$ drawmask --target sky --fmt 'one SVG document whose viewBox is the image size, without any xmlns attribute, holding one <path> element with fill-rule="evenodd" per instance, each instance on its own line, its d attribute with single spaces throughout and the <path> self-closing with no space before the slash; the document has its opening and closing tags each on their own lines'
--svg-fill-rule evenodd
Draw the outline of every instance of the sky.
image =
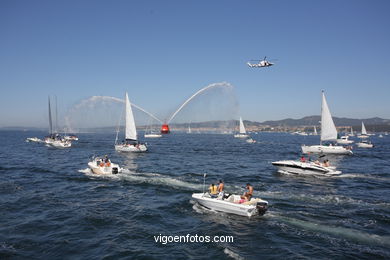
<svg viewBox="0 0 390 260">
<path fill-rule="evenodd" d="M 154 114 L 166 117 L 199 89 L 218 82 L 227 82 L 234 86 L 234 94 L 239 104 L 239 114 L 246 120 L 260 121 L 293 118 L 320 114 L 321 90 L 324 90 L 333 116 L 355 118 L 380 117 L 390 119 L 390 30 L 390 1 L 339 0 L 317 1 L 306 0 L 288 1 L 220 1 L 130 1 L 118 0 L 114 1 L 84 0 L 55 1 L 1 0 L 0 5 L 0 119 L 0 126 L 32 126 L 43 127 L 47 125 L 47 95 L 57 95 L 59 110 L 63 114 L 84 99 L 97 95 L 122 98 L 127 90 L 131 101 Z M 259 69 L 250 68 L 245 64 L 248 60 L 264 58 L 277 59 L 275 66 Z"/>
</svg>

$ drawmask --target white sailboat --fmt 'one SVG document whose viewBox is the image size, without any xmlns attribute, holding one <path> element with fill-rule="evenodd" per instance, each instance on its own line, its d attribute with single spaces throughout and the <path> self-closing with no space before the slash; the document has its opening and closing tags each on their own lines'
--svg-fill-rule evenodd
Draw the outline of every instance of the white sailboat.
<svg viewBox="0 0 390 260">
<path fill-rule="evenodd" d="M 127 92 L 126 91 L 125 98 L 125 140 L 123 143 L 119 144 L 115 143 L 115 150 L 121 152 L 143 152 L 147 151 L 147 149 L 146 145 L 139 142 L 137 138 L 137 133 L 136 129 L 135 122 L 131 106 L 128 96 Z M 117 142 L 117 137 L 116 140 Z"/>
<path fill-rule="evenodd" d="M 243 122 L 242 118 L 240 116 L 239 125 L 239 134 L 235 134 L 234 137 L 237 138 L 245 138 L 250 137 L 246 134 L 246 130 L 244 125 Z"/>
<path fill-rule="evenodd" d="M 351 125 L 351 131 L 348 135 L 351 137 L 355 136 L 354 135 L 353 129 Z"/>
<path fill-rule="evenodd" d="M 322 97 L 321 118 L 321 132 L 320 145 L 316 145 L 308 146 L 304 145 L 300 148 L 302 148 L 302 152 L 306 154 L 309 153 L 313 153 L 336 154 L 352 154 L 351 150 L 347 148 L 342 146 L 332 145 L 327 146 L 322 144 L 323 141 L 337 141 L 337 130 L 333 121 L 325 96 L 324 91 L 322 91 Z"/>
<path fill-rule="evenodd" d="M 189 134 L 193 133 L 192 132 L 189 124 L 187 133 Z"/>
<path fill-rule="evenodd" d="M 364 124 L 362 121 L 362 126 L 361 135 L 359 135 L 356 137 L 363 139 L 365 139 L 369 137 L 367 134 L 367 132 Z"/>
<path fill-rule="evenodd" d="M 360 142 L 356 143 L 357 146 L 361 148 L 372 148 L 375 146 L 371 143 L 372 142 L 366 139 L 369 138 L 369 137 L 366 130 L 364 123 L 362 121 L 362 126 L 361 135 L 357 136 L 357 137 L 361 139 Z"/>
<path fill-rule="evenodd" d="M 316 127 L 314 125 L 314 131 L 313 135 L 317 136 L 318 135 Z"/>
</svg>

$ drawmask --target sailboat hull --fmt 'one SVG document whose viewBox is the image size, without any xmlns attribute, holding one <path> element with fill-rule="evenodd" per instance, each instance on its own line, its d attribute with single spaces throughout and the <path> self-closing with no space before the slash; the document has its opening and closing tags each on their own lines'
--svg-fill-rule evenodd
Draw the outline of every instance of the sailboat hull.
<svg viewBox="0 0 390 260">
<path fill-rule="evenodd" d="M 250 136 L 246 134 L 235 134 L 234 137 L 237 138 L 247 138 Z"/>
<path fill-rule="evenodd" d="M 129 144 L 118 144 L 120 145 L 115 145 L 115 150 L 119 152 L 131 152 L 135 153 L 146 152 L 147 150 L 147 148 L 145 144 L 139 144 L 135 145 Z"/>
<path fill-rule="evenodd" d="M 353 153 L 351 150 L 346 148 L 342 146 L 325 146 L 321 145 L 305 146 L 305 145 L 301 147 L 304 154 L 313 153 L 333 154 L 352 155 Z"/>
</svg>

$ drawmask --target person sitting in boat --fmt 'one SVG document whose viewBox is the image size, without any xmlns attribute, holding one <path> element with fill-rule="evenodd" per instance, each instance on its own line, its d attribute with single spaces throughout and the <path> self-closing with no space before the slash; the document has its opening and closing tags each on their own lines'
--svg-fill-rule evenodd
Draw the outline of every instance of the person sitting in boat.
<svg viewBox="0 0 390 260">
<path fill-rule="evenodd" d="M 105 155 L 104 162 L 107 167 L 108 167 L 111 165 L 110 158 L 109 160 L 108 155 Z"/>
<path fill-rule="evenodd" d="M 209 192 L 211 196 L 216 196 L 218 195 L 218 191 L 217 186 L 213 183 L 212 183 L 209 188 Z"/>
<path fill-rule="evenodd" d="M 241 198 L 247 201 L 250 201 L 252 197 L 253 193 L 253 187 L 249 184 L 251 183 L 247 183 L 246 185 L 246 189 L 249 191 L 245 192 L 243 196 L 241 196 Z"/>
<path fill-rule="evenodd" d="M 300 159 L 301 162 L 306 162 L 306 158 L 302 155 Z"/>
<path fill-rule="evenodd" d="M 328 158 L 327 160 L 326 158 L 323 162 L 323 166 L 325 167 L 329 167 L 330 165 Z"/>
<path fill-rule="evenodd" d="M 320 165 L 320 161 L 317 159 L 313 162 L 317 165 Z"/>
</svg>

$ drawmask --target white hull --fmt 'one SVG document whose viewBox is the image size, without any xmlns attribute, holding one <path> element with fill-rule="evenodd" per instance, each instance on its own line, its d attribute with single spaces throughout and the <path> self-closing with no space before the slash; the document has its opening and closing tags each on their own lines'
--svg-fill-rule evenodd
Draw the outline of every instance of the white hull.
<svg viewBox="0 0 390 260">
<path fill-rule="evenodd" d="M 115 150 L 121 152 L 136 152 L 134 153 L 141 152 L 146 152 L 147 150 L 147 148 L 145 144 L 131 145 L 133 144 L 118 144 L 120 145 L 115 145 Z"/>
<path fill-rule="evenodd" d="M 145 134 L 144 137 L 147 138 L 159 138 L 163 136 L 160 134 Z"/>
<path fill-rule="evenodd" d="M 357 137 L 361 139 L 366 139 L 370 137 L 367 135 L 358 135 Z"/>
<path fill-rule="evenodd" d="M 278 168 L 278 172 L 286 174 L 312 175 L 324 176 L 337 175 L 341 174 L 341 171 L 337 171 L 335 167 L 327 167 L 316 164 L 313 162 L 302 162 L 290 160 L 286 160 L 284 161 L 280 161 L 272 162 L 272 164 Z"/>
<path fill-rule="evenodd" d="M 252 198 L 250 202 L 239 204 L 240 196 L 238 195 L 231 195 L 228 199 L 224 200 L 215 198 L 211 198 L 207 193 L 194 193 L 191 197 L 195 200 L 201 205 L 207 208 L 217 211 L 229 213 L 238 215 L 243 216 L 250 217 L 257 214 L 263 215 L 267 211 L 268 202 L 260 199 L 256 199 Z"/>
<path fill-rule="evenodd" d="M 349 136 L 343 136 L 339 139 L 337 139 L 337 143 L 342 144 L 351 144 L 355 141 L 352 140 L 349 140 Z"/>
<path fill-rule="evenodd" d="M 355 144 L 360 148 L 372 148 L 375 146 L 371 143 L 368 143 L 360 142 Z"/>
<path fill-rule="evenodd" d="M 93 173 L 98 174 L 115 174 L 121 172 L 122 170 L 119 166 L 118 164 L 110 163 L 109 167 L 108 165 L 104 163 L 102 163 L 99 161 L 95 159 L 94 160 L 88 163 L 89 168 L 91 169 Z"/>
<path fill-rule="evenodd" d="M 57 148 L 67 148 L 71 147 L 71 142 L 68 141 L 56 140 L 55 141 L 49 144 L 51 146 Z"/>
<path fill-rule="evenodd" d="M 235 134 L 234 137 L 237 138 L 247 138 L 250 136 L 246 134 Z"/>
<path fill-rule="evenodd" d="M 355 143 L 353 142 L 355 141 L 351 140 L 337 139 L 337 143 L 342 144 L 350 144 Z"/>
<path fill-rule="evenodd" d="M 64 139 L 67 140 L 74 141 L 78 141 L 79 140 L 78 137 L 74 136 L 64 136 Z"/>
<path fill-rule="evenodd" d="M 350 155 L 354 153 L 351 150 L 346 148 L 342 146 L 325 146 L 321 145 L 305 146 L 305 145 L 301 147 L 304 154 L 313 153 L 335 154 L 345 154 Z"/>
</svg>

